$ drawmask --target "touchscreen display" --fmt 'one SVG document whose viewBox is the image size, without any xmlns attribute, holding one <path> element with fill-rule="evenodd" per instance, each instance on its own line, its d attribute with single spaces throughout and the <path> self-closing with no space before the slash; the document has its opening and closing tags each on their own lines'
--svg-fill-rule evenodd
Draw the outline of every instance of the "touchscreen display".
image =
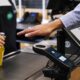
<svg viewBox="0 0 80 80">
<path fill-rule="evenodd" d="M 64 29 L 68 34 L 78 45 L 79 47 L 80 45 L 80 25 L 76 25 L 78 26 L 73 26 L 65 28 Z"/>
<path fill-rule="evenodd" d="M 80 41 L 80 27 L 70 30 L 73 35 Z"/>
</svg>

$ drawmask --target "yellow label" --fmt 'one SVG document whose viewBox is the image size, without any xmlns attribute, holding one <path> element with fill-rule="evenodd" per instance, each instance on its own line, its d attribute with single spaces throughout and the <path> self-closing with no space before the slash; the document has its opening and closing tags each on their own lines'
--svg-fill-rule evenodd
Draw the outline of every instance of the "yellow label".
<svg viewBox="0 0 80 80">
<path fill-rule="evenodd" d="M 4 46 L 0 46 L 0 66 L 2 66 L 3 62 L 4 50 Z"/>
</svg>

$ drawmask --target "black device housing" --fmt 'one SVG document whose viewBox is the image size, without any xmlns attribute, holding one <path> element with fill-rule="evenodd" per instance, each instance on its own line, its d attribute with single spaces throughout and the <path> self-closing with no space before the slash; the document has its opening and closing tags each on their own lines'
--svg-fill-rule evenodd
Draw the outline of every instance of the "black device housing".
<svg viewBox="0 0 80 80">
<path fill-rule="evenodd" d="M 47 9 L 51 9 L 52 11 L 50 14 L 52 20 L 54 20 L 54 15 L 59 14 L 64 14 L 69 11 L 74 9 L 75 8 L 77 4 L 79 4 L 80 1 L 74 0 L 49 0 L 47 7 Z"/>
<path fill-rule="evenodd" d="M 68 80 L 69 78 L 69 74 L 70 74 L 72 70 L 78 66 L 79 66 L 80 62 L 80 48 L 78 44 L 77 46 L 77 44 L 70 34 L 66 31 L 68 30 L 63 29 L 59 29 L 61 30 L 58 30 L 57 35 L 57 50 L 52 47 L 53 46 L 48 45 L 44 45 L 40 43 L 38 43 L 33 46 L 33 50 L 37 53 L 45 56 L 49 58 L 54 64 L 53 66 L 49 67 L 47 67 L 43 70 L 44 76 L 52 78 L 55 78 L 55 80 Z M 65 43 L 68 42 L 70 43 Z M 62 61 L 61 59 L 62 57 Z"/>
<path fill-rule="evenodd" d="M 13 51 L 17 50 L 16 43 L 16 13 L 14 11 L 12 6 L 0 6 L 0 32 L 4 32 L 6 36 L 5 45 L 5 54 L 6 54 Z"/>
<path fill-rule="evenodd" d="M 37 53 L 43 55 L 47 57 L 53 62 L 54 62 L 54 65 L 51 67 L 46 68 L 43 70 L 44 76 L 52 78 L 55 78 L 55 80 L 67 80 L 68 79 L 68 75 L 73 68 L 74 67 L 76 66 L 72 63 L 74 62 L 72 62 L 68 59 L 62 54 L 57 51 L 58 50 L 53 49 L 53 47 L 39 44 L 35 44 L 33 47 L 33 50 Z M 65 59 L 64 61 L 59 58 L 62 57 Z"/>
</svg>

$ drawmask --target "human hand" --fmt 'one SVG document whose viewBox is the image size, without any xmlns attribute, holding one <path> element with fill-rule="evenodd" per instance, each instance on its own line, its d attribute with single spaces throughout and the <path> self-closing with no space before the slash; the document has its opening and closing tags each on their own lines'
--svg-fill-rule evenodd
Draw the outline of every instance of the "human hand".
<svg viewBox="0 0 80 80">
<path fill-rule="evenodd" d="M 62 23 L 60 19 L 58 19 L 54 21 L 49 23 L 45 24 L 38 25 L 28 29 L 26 29 L 17 33 L 17 35 L 25 35 L 25 37 L 29 37 L 42 36 L 49 36 L 52 32 L 58 28 L 60 28 L 62 25 Z"/>
<path fill-rule="evenodd" d="M 46 36 L 50 35 L 51 31 L 51 27 L 50 29 L 49 26 L 46 24 L 42 24 L 44 25 L 37 25 L 31 28 L 26 29 L 17 33 L 17 35 L 25 35 L 25 37 L 29 37 L 40 36 Z"/>
<path fill-rule="evenodd" d="M 0 34 L 0 46 L 3 46 L 5 44 L 5 40 L 4 36 L 1 36 Z"/>
</svg>

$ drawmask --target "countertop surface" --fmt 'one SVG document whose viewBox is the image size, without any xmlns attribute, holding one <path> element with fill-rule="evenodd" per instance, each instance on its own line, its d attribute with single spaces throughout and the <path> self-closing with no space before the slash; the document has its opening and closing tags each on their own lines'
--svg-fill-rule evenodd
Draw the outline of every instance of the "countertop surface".
<svg viewBox="0 0 80 80">
<path fill-rule="evenodd" d="M 38 71 L 43 69 L 48 61 L 48 59 L 46 57 L 36 54 L 31 53 L 31 55 L 29 51 L 29 53 L 27 52 L 21 52 L 17 54 L 9 57 L 5 59 L 4 60 L 3 65 L 0 69 L 0 80 L 24 80 L 34 74 L 38 72 Z"/>
</svg>

